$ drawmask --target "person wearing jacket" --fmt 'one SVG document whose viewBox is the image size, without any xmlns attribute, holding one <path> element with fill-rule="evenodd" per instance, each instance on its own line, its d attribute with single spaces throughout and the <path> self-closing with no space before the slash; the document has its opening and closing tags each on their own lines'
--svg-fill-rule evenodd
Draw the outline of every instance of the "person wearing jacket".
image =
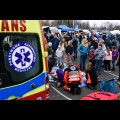
<svg viewBox="0 0 120 120">
<path fill-rule="evenodd" d="M 50 41 L 47 46 L 48 57 L 52 57 L 52 51 L 53 53 L 52 47 L 52 43 Z"/>
<path fill-rule="evenodd" d="M 102 38 L 102 37 L 100 33 L 99 33 L 97 37 L 98 41 L 100 41 L 98 40 Z"/>
<path fill-rule="evenodd" d="M 74 53 L 74 62 L 77 58 L 77 53 L 78 41 L 79 41 L 76 34 L 74 34 L 74 39 L 73 37 L 72 42 Z"/>
<path fill-rule="evenodd" d="M 118 51 L 119 53 L 117 59 L 117 63 L 119 71 L 119 79 L 118 77 L 117 82 L 120 86 L 120 43 L 119 46 Z"/>
<path fill-rule="evenodd" d="M 57 61 L 57 66 L 64 64 L 62 62 L 62 60 L 63 52 L 60 45 L 59 45 L 56 51 Z"/>
<path fill-rule="evenodd" d="M 56 58 L 52 57 L 48 57 L 48 63 L 49 73 L 50 73 L 52 69 L 56 62 Z"/>
<path fill-rule="evenodd" d="M 95 50 L 94 54 L 96 62 L 95 67 L 97 74 L 101 75 L 100 74 L 101 70 L 101 66 L 103 61 L 104 55 L 105 57 L 105 52 L 102 48 L 102 44 L 99 44 L 97 49 Z"/>
<path fill-rule="evenodd" d="M 95 69 L 93 68 L 93 64 L 90 62 L 89 62 L 86 67 L 86 81 L 85 82 L 87 87 L 91 89 L 95 89 L 97 85 L 98 80 L 98 76 Z"/>
<path fill-rule="evenodd" d="M 104 43 L 107 47 L 108 45 L 111 51 L 112 47 L 111 49 L 111 43 L 110 38 L 109 40 L 107 36 L 105 40 L 104 39 Z"/>
<path fill-rule="evenodd" d="M 112 67 L 111 71 L 115 71 L 115 65 L 118 55 L 118 49 L 117 51 L 116 46 L 113 46 L 112 49 Z"/>
<path fill-rule="evenodd" d="M 89 50 L 88 45 L 88 41 L 85 37 L 85 39 L 83 39 L 82 44 L 81 43 L 78 47 L 78 50 L 80 54 L 80 70 L 83 70 L 81 69 L 85 70 L 85 66 L 87 58 L 87 54 Z"/>
<path fill-rule="evenodd" d="M 63 70 L 64 66 L 63 65 L 59 65 L 59 69 L 56 70 L 57 78 L 58 78 L 57 81 L 57 87 L 62 86 L 63 86 L 64 82 L 63 83 L 64 78 L 64 74 Z"/>
<path fill-rule="evenodd" d="M 60 41 L 59 40 L 57 37 L 57 34 L 54 34 L 54 38 L 50 40 L 52 41 L 50 41 L 52 44 L 53 53 L 52 57 L 56 56 L 55 55 L 55 53 L 58 47 Z"/>
<path fill-rule="evenodd" d="M 70 91 L 74 94 L 78 93 L 79 95 L 81 92 L 81 88 L 79 88 L 79 86 L 82 82 L 82 76 L 80 71 L 79 68 L 70 61 L 68 63 L 68 69 L 67 67 L 64 71 L 64 89 Z"/>
<path fill-rule="evenodd" d="M 104 60 L 105 69 L 104 72 L 107 72 L 108 69 L 108 72 L 111 72 L 110 62 L 112 61 L 112 50 L 111 52 L 109 46 L 106 46 L 106 48 Z"/>
<path fill-rule="evenodd" d="M 93 66 L 94 69 L 95 63 L 94 51 L 95 52 L 94 46 L 90 46 L 90 50 L 88 52 L 88 58 L 89 62 L 91 62 Z"/>
<path fill-rule="evenodd" d="M 66 54 L 66 57 L 67 65 L 69 61 L 72 61 L 72 57 L 71 59 L 73 52 L 73 47 L 70 40 L 68 41 L 68 45 L 67 45 L 65 50 Z"/>
<path fill-rule="evenodd" d="M 106 50 L 106 45 L 105 47 L 104 40 L 102 39 L 100 39 L 98 45 L 101 44 L 102 44 L 102 50 L 106 51 L 104 50 Z"/>
<path fill-rule="evenodd" d="M 66 55 L 65 51 L 67 44 L 67 42 L 66 42 L 64 37 L 63 37 L 60 42 L 59 45 L 60 45 L 63 52 L 62 59 L 62 63 L 63 61 L 64 65 L 67 63 L 66 59 Z"/>
<path fill-rule="evenodd" d="M 92 46 L 94 46 L 94 49 L 97 49 L 98 47 L 98 42 L 97 38 L 93 38 L 91 41 L 91 45 L 90 43 L 89 48 Z"/>
</svg>

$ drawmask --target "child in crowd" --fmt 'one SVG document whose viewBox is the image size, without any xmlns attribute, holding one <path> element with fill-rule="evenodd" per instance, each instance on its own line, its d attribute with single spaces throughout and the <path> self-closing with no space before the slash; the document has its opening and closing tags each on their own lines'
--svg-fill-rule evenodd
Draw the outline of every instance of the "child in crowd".
<svg viewBox="0 0 120 120">
<path fill-rule="evenodd" d="M 56 51 L 57 61 L 57 66 L 64 64 L 62 62 L 62 60 L 63 52 L 60 45 L 59 45 Z"/>
<path fill-rule="evenodd" d="M 95 51 L 94 46 L 90 46 L 90 50 L 88 52 L 88 57 L 89 63 L 90 61 L 93 65 L 93 69 L 95 65 L 95 60 L 94 53 Z"/>
<path fill-rule="evenodd" d="M 105 69 L 104 72 L 107 72 L 108 69 L 108 72 L 111 72 L 110 62 L 112 61 L 112 50 L 111 52 L 109 46 L 106 46 L 106 48 L 104 60 Z"/>
<path fill-rule="evenodd" d="M 116 46 L 113 46 L 112 49 L 112 70 L 110 71 L 115 71 L 115 67 L 116 63 L 115 65 L 118 55 L 118 49 L 117 51 Z"/>
</svg>

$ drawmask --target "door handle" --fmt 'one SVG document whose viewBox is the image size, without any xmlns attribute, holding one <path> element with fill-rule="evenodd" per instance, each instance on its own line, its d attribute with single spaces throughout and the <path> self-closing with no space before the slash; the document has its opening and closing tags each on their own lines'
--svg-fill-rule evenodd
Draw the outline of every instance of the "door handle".
<svg viewBox="0 0 120 120">
<path fill-rule="evenodd" d="M 33 89 L 35 89 L 35 87 L 36 87 L 34 83 L 33 83 L 29 86 Z"/>
</svg>

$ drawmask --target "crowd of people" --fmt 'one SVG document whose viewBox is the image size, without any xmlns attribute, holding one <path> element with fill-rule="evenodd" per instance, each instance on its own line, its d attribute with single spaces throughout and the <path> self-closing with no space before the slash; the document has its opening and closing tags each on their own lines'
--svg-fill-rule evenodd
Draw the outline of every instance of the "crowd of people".
<svg viewBox="0 0 120 120">
<path fill-rule="evenodd" d="M 78 57 L 78 53 L 80 57 L 79 60 L 79 69 L 85 71 L 83 70 L 89 71 L 89 69 L 87 69 L 88 64 L 92 66 L 92 68 L 94 68 L 98 76 L 99 75 L 101 74 L 101 67 L 104 66 L 104 72 L 108 72 L 115 71 L 115 67 L 117 63 L 119 67 L 120 66 L 119 62 L 120 46 L 120 35 L 118 34 L 114 35 L 110 34 L 97 34 L 99 35 L 93 34 L 92 33 L 90 37 L 89 34 L 82 32 L 76 32 L 72 33 L 66 32 L 64 32 L 60 34 L 59 33 L 55 33 L 49 37 L 47 39 L 47 44 L 48 58 L 49 72 L 51 71 L 53 66 L 56 64 L 56 66 L 60 66 L 62 65 L 64 66 L 69 64 L 69 61 L 75 61 Z M 120 78 L 117 80 L 120 81 Z"/>
</svg>

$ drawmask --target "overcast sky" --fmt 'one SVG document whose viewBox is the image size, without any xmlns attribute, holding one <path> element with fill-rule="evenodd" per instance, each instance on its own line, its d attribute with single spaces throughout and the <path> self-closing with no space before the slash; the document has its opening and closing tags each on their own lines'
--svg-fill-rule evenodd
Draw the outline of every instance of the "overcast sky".
<svg viewBox="0 0 120 120">
<path fill-rule="evenodd" d="M 82 20 L 82 22 L 87 21 L 89 21 L 91 27 L 94 23 L 97 24 L 99 27 L 102 23 L 107 22 L 108 22 L 120 24 L 120 20 Z"/>
</svg>

